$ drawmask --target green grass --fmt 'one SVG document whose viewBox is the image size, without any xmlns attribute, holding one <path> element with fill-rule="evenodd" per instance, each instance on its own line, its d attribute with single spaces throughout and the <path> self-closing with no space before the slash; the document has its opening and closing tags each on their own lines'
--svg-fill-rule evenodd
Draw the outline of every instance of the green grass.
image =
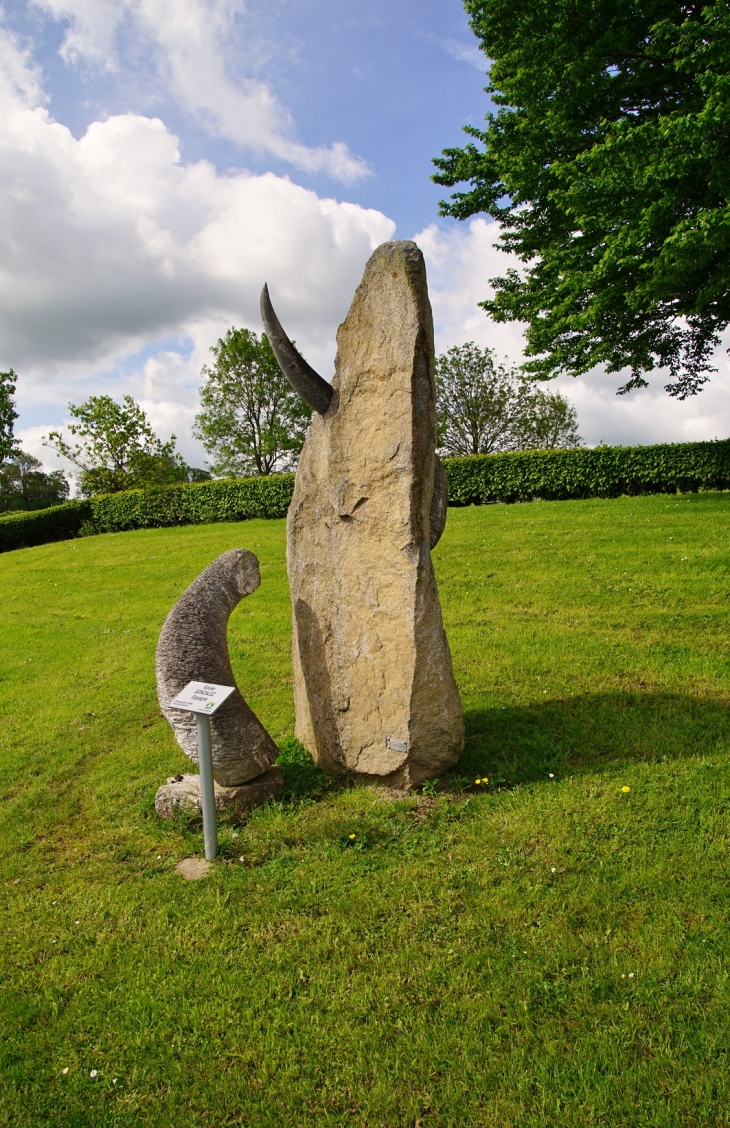
<svg viewBox="0 0 730 1128">
<path fill-rule="evenodd" d="M 338 788 L 300 760 L 294 742 L 283 521 L 130 532 L 46 546 L 0 556 L 0 797 L 0 1124 L 19 1126 L 181 1126 L 432 1128 L 729 1125 L 730 785 L 728 494 L 705 494 L 453 510 L 434 557 L 467 725 L 467 749 L 453 780 L 434 795 L 386 801 L 370 788 Z M 221 856 L 205 881 L 186 882 L 172 872 L 177 860 L 203 850 L 199 825 L 157 821 L 152 800 L 159 783 L 188 764 L 156 706 L 153 658 L 159 627 L 178 594 L 215 555 L 240 544 L 260 557 L 263 586 L 234 613 L 229 631 L 234 669 L 245 696 L 285 751 L 288 799 L 253 814 L 245 827 L 221 826 Z"/>
</svg>

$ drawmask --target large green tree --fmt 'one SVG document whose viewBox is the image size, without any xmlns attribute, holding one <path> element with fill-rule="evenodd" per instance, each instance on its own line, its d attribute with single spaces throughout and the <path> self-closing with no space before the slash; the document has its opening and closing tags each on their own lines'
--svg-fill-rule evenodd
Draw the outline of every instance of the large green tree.
<svg viewBox="0 0 730 1128">
<path fill-rule="evenodd" d="M 69 411 L 74 421 L 67 428 L 74 441 L 70 441 L 59 431 L 50 432 L 45 442 L 75 466 L 79 472 L 80 489 L 83 496 L 118 492 L 122 490 L 210 478 L 208 472 L 187 466 L 182 457 L 175 449 L 176 440 L 174 435 L 164 444 L 156 435 L 140 405 L 129 394 L 123 397 L 121 404 L 106 395 L 91 397 L 81 405 L 69 404 Z"/>
<path fill-rule="evenodd" d="M 43 470 L 42 463 L 35 457 L 23 451 L 16 451 L 0 468 L 0 512 L 20 510 L 30 511 L 60 504 L 67 499 L 69 492 L 69 484 L 62 470 L 57 470 L 47 473 Z"/>
<path fill-rule="evenodd" d="M 12 397 L 15 391 L 17 378 L 15 372 L 11 369 L 0 373 L 0 466 L 17 451 L 17 444 L 14 438 L 14 423 L 18 416 L 15 407 L 15 403 Z"/>
<path fill-rule="evenodd" d="M 211 349 L 215 363 L 202 369 L 201 410 L 196 419 L 195 432 L 215 460 L 214 471 L 222 476 L 263 475 L 292 468 L 296 463 L 311 417 L 311 410 L 293 390 L 281 371 L 265 334 L 258 335 L 250 330 L 231 328 Z"/>
<path fill-rule="evenodd" d="M 620 391 L 645 384 L 644 374 L 658 367 L 669 371 L 668 393 L 683 399 L 699 390 L 711 369 L 711 354 L 730 318 L 730 8 L 726 0 L 705 4 L 663 0 L 466 0 L 465 6 L 490 67 L 488 91 L 496 108 L 487 115 L 485 129 L 466 128 L 472 139 L 464 148 L 449 148 L 436 160 L 438 184 L 466 187 L 441 204 L 443 213 L 463 219 L 481 212 L 496 218 L 501 228 L 501 247 L 521 257 L 525 269 L 494 280 L 495 298 L 482 304 L 495 320 L 526 322 L 527 371 L 540 378 L 582 373 L 601 363 L 611 372 L 628 369 L 631 376 Z"/>
<path fill-rule="evenodd" d="M 576 447 L 581 445 L 575 408 L 559 393 L 547 392 L 524 379 L 515 369 L 497 363 L 493 352 L 470 342 L 450 349 L 436 359 L 437 419 L 437 435 L 440 452 L 450 455 L 469 455 L 522 450 Z"/>
</svg>

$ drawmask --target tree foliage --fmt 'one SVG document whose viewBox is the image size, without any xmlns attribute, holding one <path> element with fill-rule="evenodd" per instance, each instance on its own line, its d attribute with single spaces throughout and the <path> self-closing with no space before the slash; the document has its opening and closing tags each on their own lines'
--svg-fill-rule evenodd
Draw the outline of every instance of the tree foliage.
<svg viewBox="0 0 730 1128">
<path fill-rule="evenodd" d="M 81 405 L 69 404 L 69 411 L 75 422 L 68 426 L 69 433 L 82 441 L 72 443 L 67 441 L 61 432 L 52 431 L 44 442 L 78 468 L 81 494 L 86 497 L 136 488 L 210 478 L 208 472 L 187 466 L 180 454 L 175 451 L 176 439 L 174 435 L 165 444 L 158 438 L 148 421 L 143 410 L 130 395 L 124 395 L 121 405 L 106 395 L 91 397 Z"/>
<path fill-rule="evenodd" d="M 462 149 L 446 149 L 436 161 L 438 184 L 470 186 L 442 203 L 442 212 L 462 219 L 484 211 L 501 224 L 501 247 L 520 256 L 526 268 L 494 280 L 496 296 L 482 305 L 495 320 L 527 322 L 527 371 L 538 378 L 583 373 L 600 363 L 613 373 L 628 368 L 632 376 L 620 391 L 647 384 L 643 374 L 659 367 L 669 371 L 668 393 L 681 399 L 698 391 L 712 369 L 709 357 L 730 317 L 730 8 L 721 0 L 710 4 L 665 0 L 466 0 L 465 6 L 491 68 L 488 90 L 497 109 L 486 117 L 486 129 L 466 128 L 473 140 Z"/>
<path fill-rule="evenodd" d="M 581 446 L 575 409 L 560 393 L 549 393 L 522 378 L 517 371 L 495 363 L 494 352 L 470 343 L 451 348 L 436 360 L 437 414 L 437 439 L 440 450 L 446 455 L 468 455 L 536 449 L 550 449 Z"/>
<path fill-rule="evenodd" d="M 14 422 L 18 418 L 13 397 L 16 386 L 17 378 L 15 372 L 11 369 L 0 373 L 0 467 L 12 455 L 17 452 L 17 444 L 14 438 Z"/>
<path fill-rule="evenodd" d="M 296 464 L 311 417 L 311 410 L 293 390 L 282 373 L 266 337 L 246 329 L 231 329 L 211 349 L 215 363 L 202 369 L 201 411 L 196 418 L 195 432 L 215 460 L 214 470 L 218 474 L 229 476 L 264 475 L 289 469 Z"/>
<path fill-rule="evenodd" d="M 62 470 L 58 470 L 47 473 L 43 471 L 42 464 L 36 457 L 24 452 L 18 451 L 0 467 L 0 512 L 15 511 L 32 511 L 60 504 L 67 499 L 69 492 L 69 484 Z"/>
</svg>

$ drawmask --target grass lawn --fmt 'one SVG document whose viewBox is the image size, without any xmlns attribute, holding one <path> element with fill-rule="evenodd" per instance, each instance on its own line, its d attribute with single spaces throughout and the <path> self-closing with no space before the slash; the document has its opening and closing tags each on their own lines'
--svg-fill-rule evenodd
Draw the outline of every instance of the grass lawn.
<svg viewBox="0 0 730 1128">
<path fill-rule="evenodd" d="M 468 729 L 466 751 L 453 781 L 434 794 L 387 802 L 370 788 L 343 789 L 299 762 L 294 745 L 283 521 L 139 531 L 51 545 L 0 555 L 0 961 L 0 1124 L 16 1127 L 366 1126 L 370 1128 L 730 1126 L 730 893 L 729 494 L 708 494 L 452 509 L 434 560 Z M 179 592 L 219 553 L 238 544 L 258 553 L 263 586 L 234 613 L 229 634 L 233 664 L 244 695 L 278 742 L 286 741 L 288 797 L 237 827 L 221 826 L 221 856 L 205 880 L 189 883 L 172 872 L 178 859 L 203 852 L 200 826 L 158 821 L 152 801 L 158 784 L 189 765 L 156 706 L 153 659 L 159 627 Z"/>
</svg>

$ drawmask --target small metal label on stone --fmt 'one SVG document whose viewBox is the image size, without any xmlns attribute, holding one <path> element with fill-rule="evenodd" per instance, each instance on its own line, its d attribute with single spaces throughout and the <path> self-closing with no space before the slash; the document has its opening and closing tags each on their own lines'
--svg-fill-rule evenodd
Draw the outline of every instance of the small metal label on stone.
<svg viewBox="0 0 730 1128">
<path fill-rule="evenodd" d="M 202 714 L 211 715 L 220 707 L 235 690 L 235 687 L 224 686 L 208 683 L 192 681 L 170 702 L 168 708 L 177 708 Z"/>
<path fill-rule="evenodd" d="M 398 739 L 388 736 L 386 739 L 386 745 L 388 749 L 399 752 L 407 752 L 408 748 L 407 741 L 405 740 Z"/>
</svg>

